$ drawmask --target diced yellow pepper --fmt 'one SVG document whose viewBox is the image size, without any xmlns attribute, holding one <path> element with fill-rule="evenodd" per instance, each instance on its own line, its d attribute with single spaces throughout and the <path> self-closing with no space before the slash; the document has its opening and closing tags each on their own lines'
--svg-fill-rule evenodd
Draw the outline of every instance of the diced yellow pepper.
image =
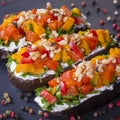
<svg viewBox="0 0 120 120">
<path fill-rule="evenodd" d="M 44 32 L 45 34 L 45 30 L 41 25 L 38 25 L 34 26 L 34 32 L 38 34 L 39 35 L 43 34 Z"/>
<path fill-rule="evenodd" d="M 11 58 L 15 60 L 16 60 L 17 63 L 21 63 L 20 62 L 22 58 L 22 56 L 18 53 L 14 53 L 16 54 L 12 54 Z"/>
<path fill-rule="evenodd" d="M 69 45 L 65 45 L 64 47 L 69 53 L 70 49 L 70 46 Z"/>
<path fill-rule="evenodd" d="M 112 57 L 119 57 L 120 55 L 120 48 L 111 48 L 109 52 L 111 58 Z"/>
<path fill-rule="evenodd" d="M 71 59 L 66 50 L 64 48 L 61 53 L 62 62 L 66 62 Z"/>
<path fill-rule="evenodd" d="M 8 18 L 4 19 L 4 20 L 2 24 L 2 28 L 4 29 L 9 25 L 7 24 L 11 24 L 13 20 L 17 19 L 17 15 L 12 15 Z"/>
<path fill-rule="evenodd" d="M 40 74 L 44 72 L 44 68 L 37 68 L 32 64 L 17 64 L 16 69 L 16 73 L 21 73 L 19 72 L 27 73 L 36 74 Z"/>
<path fill-rule="evenodd" d="M 94 65 L 95 64 L 97 60 L 100 61 L 106 58 L 106 56 L 104 55 L 99 55 L 101 56 L 97 56 L 91 59 L 91 61 Z"/>
<path fill-rule="evenodd" d="M 75 13 L 80 16 L 81 14 L 81 12 L 79 8 L 75 7 L 72 9 L 73 14 L 74 13 Z"/>
<path fill-rule="evenodd" d="M 106 41 L 109 43 L 113 42 L 112 41 L 112 39 L 110 35 L 110 31 L 109 30 L 105 30 L 106 36 Z"/>
<path fill-rule="evenodd" d="M 73 25 L 75 21 L 72 17 L 68 17 L 68 18 L 65 22 L 62 27 L 62 29 L 66 31 L 70 29 Z"/>
<path fill-rule="evenodd" d="M 106 48 L 106 44 L 105 41 L 106 35 L 103 29 L 100 29 L 96 30 L 96 31 L 98 38 L 98 40 L 104 48 L 105 46 Z"/>
<path fill-rule="evenodd" d="M 45 34 L 45 29 L 40 25 L 39 25 L 33 20 L 27 20 L 23 25 L 23 29 L 25 32 L 25 33 L 30 30 L 30 24 L 32 24 L 34 32 L 38 34 L 39 35 L 43 34 L 44 32 Z"/>
<path fill-rule="evenodd" d="M 80 45 L 80 48 L 83 48 L 85 51 L 85 55 L 88 55 L 91 51 L 89 47 L 87 42 L 85 42 L 87 41 L 83 39 Z"/>
<path fill-rule="evenodd" d="M 21 72 L 26 73 L 30 73 L 34 72 L 35 68 L 34 68 L 33 64 L 17 64 L 16 67 L 16 73 L 20 73 Z"/>
<path fill-rule="evenodd" d="M 55 55 L 53 59 L 54 60 L 60 61 L 59 60 L 61 59 L 61 55 L 62 54 L 59 53 L 55 54 Z"/>
</svg>

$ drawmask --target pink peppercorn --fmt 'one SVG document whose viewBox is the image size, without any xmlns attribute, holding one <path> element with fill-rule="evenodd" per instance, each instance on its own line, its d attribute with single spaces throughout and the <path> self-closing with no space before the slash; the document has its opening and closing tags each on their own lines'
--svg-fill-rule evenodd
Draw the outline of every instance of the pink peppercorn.
<svg viewBox="0 0 120 120">
<path fill-rule="evenodd" d="M 86 7 L 86 2 L 84 1 L 81 3 L 82 7 Z"/>
<path fill-rule="evenodd" d="M 70 120 L 76 120 L 74 116 L 72 116 L 71 115 Z"/>
<path fill-rule="evenodd" d="M 120 107 L 120 100 L 116 102 L 116 104 L 119 108 Z"/>
<path fill-rule="evenodd" d="M 115 29 L 119 26 L 115 23 L 112 25 L 114 29 Z"/>
<path fill-rule="evenodd" d="M 109 103 L 108 106 L 108 108 L 112 109 L 114 106 L 114 104 L 113 103 Z"/>
<path fill-rule="evenodd" d="M 47 118 L 49 117 L 49 114 L 46 112 L 44 112 L 44 117 Z"/>
<path fill-rule="evenodd" d="M 4 2 L 3 0 L 1 3 L 2 6 L 5 6 L 6 4 L 5 0 Z"/>
<path fill-rule="evenodd" d="M 120 26 L 117 26 L 116 30 L 119 32 L 120 32 Z"/>
<path fill-rule="evenodd" d="M 100 25 L 104 25 L 105 23 L 105 21 L 103 20 L 101 20 L 99 21 Z"/>
<path fill-rule="evenodd" d="M 11 112 L 10 115 L 11 118 L 15 118 L 15 112 Z"/>
</svg>

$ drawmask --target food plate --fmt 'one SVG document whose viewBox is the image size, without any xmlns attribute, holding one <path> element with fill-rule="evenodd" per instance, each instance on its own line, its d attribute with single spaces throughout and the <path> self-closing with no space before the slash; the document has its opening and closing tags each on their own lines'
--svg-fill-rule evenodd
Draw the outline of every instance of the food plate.
<svg viewBox="0 0 120 120">
<path fill-rule="evenodd" d="M 53 2 L 52 1 L 49 0 L 49 2 L 52 2 L 52 3 L 54 7 L 58 8 L 62 5 L 64 4 L 70 7 L 71 3 L 75 2 L 74 3 L 76 6 L 80 8 L 82 12 L 88 15 L 88 20 L 91 24 L 93 29 L 94 28 L 105 28 L 109 29 L 112 33 L 116 34 L 117 32 L 116 30 L 111 27 L 113 23 L 114 22 L 109 22 L 105 19 L 107 19 L 107 16 L 111 16 L 113 19 L 115 16 L 113 14 L 116 9 L 118 9 L 114 4 L 113 6 L 112 1 L 107 0 L 103 2 L 102 1 L 104 0 L 98 2 L 95 4 L 94 5 L 92 1 L 88 1 L 86 0 L 85 3 L 82 1 L 77 0 L 72 2 L 73 1 L 68 0 L 59 2 L 60 1 L 57 1 Z M 4 113 L 6 110 L 10 109 L 19 113 L 20 113 L 23 119 L 24 120 L 31 120 L 35 119 L 36 120 L 42 117 L 37 114 L 38 110 L 40 109 L 38 105 L 35 103 L 33 99 L 31 99 L 30 103 L 26 103 L 23 99 L 19 99 L 16 94 L 20 91 L 18 89 L 11 84 L 8 80 L 6 66 L 5 68 L 6 61 L 0 61 L 0 102 L 3 98 L 3 94 L 4 92 L 8 92 L 12 99 L 12 103 L 7 106 L 4 106 L 0 104 L 0 113 Z M 2 22 L 2 18 L 3 18 L 5 14 L 11 13 L 15 13 L 24 10 L 28 10 L 34 8 L 38 8 L 45 7 L 47 1 L 43 1 L 35 0 L 37 1 L 30 0 L 26 0 L 26 5 L 24 0 L 18 1 L 16 0 L 12 1 L 8 1 L 6 0 L 5 3 L 0 6 L 0 18 L 1 16 L 0 22 Z M 119 112 L 120 108 L 118 107 L 113 108 L 115 109 L 107 110 L 109 111 L 105 114 L 98 117 L 93 117 L 93 113 L 88 113 L 92 116 L 87 115 L 89 114 L 83 116 L 84 119 L 87 120 L 94 120 L 94 119 L 98 120 L 105 119 L 109 119 L 111 118 L 119 115 L 118 110 Z M 21 111 L 21 106 L 23 106 L 25 105 L 29 106 L 33 108 L 35 112 L 35 114 L 31 115 L 29 113 Z M 46 119 L 51 120 L 58 120 L 60 119 L 67 120 L 70 118 L 68 117 L 60 117 L 53 115 L 51 115 Z M 105 20 L 105 25 L 101 25 L 99 22 L 101 21 L 99 20 Z M 101 108 L 105 109 L 109 106 L 105 105 L 107 106 L 105 106 Z M 116 97 L 115 101 L 120 99 Z M 99 8 L 102 10 L 98 11 L 98 9 Z M 119 17 L 120 16 L 117 16 L 117 20 Z M 111 4 L 109 3 L 110 1 L 111 3 Z M 87 14 L 90 13 L 89 15 Z M 100 109 L 96 110 L 97 111 Z"/>
</svg>

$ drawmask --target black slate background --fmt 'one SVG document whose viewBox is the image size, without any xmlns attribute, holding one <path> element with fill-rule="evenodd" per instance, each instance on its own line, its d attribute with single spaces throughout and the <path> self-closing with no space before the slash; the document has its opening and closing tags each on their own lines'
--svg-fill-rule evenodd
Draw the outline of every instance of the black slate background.
<svg viewBox="0 0 120 120">
<path fill-rule="evenodd" d="M 86 7 L 83 8 L 81 4 L 82 2 L 82 0 L 12 0 L 0 0 L 0 23 L 2 22 L 4 15 L 10 13 L 15 13 L 24 10 L 28 10 L 34 8 L 41 8 L 41 7 L 45 8 L 46 4 L 46 2 L 50 1 L 53 5 L 53 7 L 59 8 L 61 5 L 65 4 L 70 8 L 71 3 L 75 3 L 76 6 L 80 8 L 82 13 L 86 14 L 87 11 L 90 11 L 90 15 L 88 16 L 88 20 L 91 24 L 92 28 L 96 28 L 96 29 L 100 28 L 109 29 L 111 32 L 112 33 L 116 35 L 117 33 L 118 32 L 114 29 L 112 27 L 113 22 L 107 22 L 106 20 L 107 16 L 111 16 L 113 18 L 117 18 L 117 24 L 119 24 L 120 26 L 120 14 L 117 16 L 114 15 L 114 11 L 117 10 L 120 12 L 120 8 L 117 8 L 114 4 L 113 6 L 112 0 L 96 0 L 97 2 L 96 6 L 93 6 L 92 3 L 93 0 L 83 0 L 86 1 Z M 40 109 L 38 105 L 31 99 L 30 103 L 26 103 L 24 99 L 21 99 L 17 97 L 17 95 L 20 91 L 9 82 L 7 74 L 6 65 L 5 67 L 6 61 L 0 61 L 0 102 L 3 98 L 3 94 L 4 92 L 8 92 L 12 99 L 12 103 L 6 106 L 2 106 L 0 103 L 0 113 L 4 113 L 5 111 L 5 110 L 9 109 L 16 112 L 20 113 L 23 119 L 24 120 L 37 120 L 41 117 L 37 114 L 38 109 Z M 82 116 L 83 120 L 112 120 L 110 119 L 114 117 L 120 115 L 120 107 L 113 107 L 112 109 L 108 109 L 108 104 L 106 104 L 106 105 L 85 115 Z M 34 109 L 35 113 L 34 115 L 30 115 L 29 113 L 21 111 L 21 106 L 26 106 L 26 105 L 31 107 Z M 50 115 L 48 119 L 44 118 L 46 120 L 69 120 L 69 117 L 62 117 L 64 116 L 59 117 L 54 115 Z M 96 111 L 103 110 L 103 109 L 107 109 L 108 111 L 107 113 L 98 117 L 93 117 L 93 113 Z M 99 8 L 103 9 L 105 8 L 108 12 L 107 14 L 103 14 L 103 12 L 98 12 L 96 11 L 97 7 L 101 7 Z M 113 102 L 115 104 L 116 101 L 120 100 L 120 95 L 119 95 L 111 101 L 109 102 Z M 101 20 L 105 20 L 105 25 L 100 25 L 99 22 Z M 2 1 L 6 2 L 6 4 L 7 5 L 3 6 L 1 4 Z M 9 120 L 13 120 L 14 119 L 9 118 Z M 118 0 L 119 1 L 120 3 L 120 0 Z"/>
</svg>

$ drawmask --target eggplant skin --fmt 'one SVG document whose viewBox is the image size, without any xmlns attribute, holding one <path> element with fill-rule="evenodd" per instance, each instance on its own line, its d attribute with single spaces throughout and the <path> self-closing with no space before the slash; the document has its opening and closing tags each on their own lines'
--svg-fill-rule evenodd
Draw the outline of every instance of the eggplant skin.
<svg viewBox="0 0 120 120">
<path fill-rule="evenodd" d="M 17 49 L 14 49 L 16 50 L 9 52 L 11 51 L 6 51 L 2 49 L 0 49 L 0 60 L 7 60 L 7 56 L 11 55 L 16 52 L 17 52 Z"/>
<path fill-rule="evenodd" d="M 91 112 L 91 111 L 96 109 L 108 103 L 109 102 L 119 94 L 120 87 L 120 78 L 119 80 L 117 79 L 118 82 L 113 83 L 113 90 L 106 90 L 102 92 L 98 95 L 94 96 L 83 102 L 79 104 L 79 105 L 69 109 L 64 110 L 60 112 L 54 112 L 51 114 L 55 114 L 59 116 L 63 115 L 67 116 L 66 115 L 70 116 L 71 115 L 76 115 L 74 116 L 79 115 L 83 115 L 89 112 Z"/>
<path fill-rule="evenodd" d="M 28 92 L 31 91 L 35 90 L 35 89 L 44 85 L 47 85 L 47 82 L 55 77 L 54 75 L 49 75 L 45 77 L 40 80 L 40 79 L 29 80 L 28 78 L 28 80 L 24 80 L 15 76 L 10 70 L 11 69 L 7 68 L 8 76 L 9 79 L 12 84 L 21 90 L 24 91 Z"/>
</svg>

